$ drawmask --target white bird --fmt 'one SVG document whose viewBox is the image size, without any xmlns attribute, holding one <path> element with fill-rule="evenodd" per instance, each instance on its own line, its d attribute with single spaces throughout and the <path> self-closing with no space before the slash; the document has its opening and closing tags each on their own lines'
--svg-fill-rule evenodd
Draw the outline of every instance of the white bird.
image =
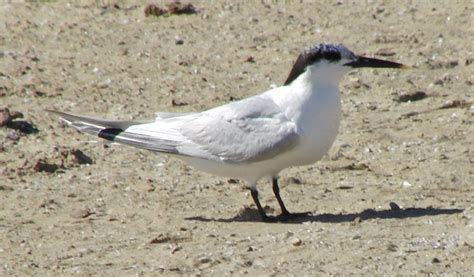
<svg viewBox="0 0 474 277">
<path fill-rule="evenodd" d="M 157 113 L 154 121 L 145 122 L 105 120 L 53 111 L 78 130 L 111 141 L 153 151 L 172 155 L 184 161 L 199 170 L 217 175 L 245 180 L 250 185 L 251 195 L 263 221 L 283 221 L 303 213 L 293 214 L 287 210 L 280 196 L 278 184 L 278 174 L 287 167 L 311 164 L 321 159 L 331 147 L 337 135 L 341 116 L 341 98 L 338 86 L 343 75 L 353 68 L 364 67 L 391 68 L 407 68 L 407 66 L 394 62 L 358 56 L 342 45 L 318 44 L 304 50 L 297 59 L 284 85 L 245 99 L 233 102 L 201 112 L 191 113 Z M 271 178 L 274 193 L 281 208 L 281 214 L 275 217 L 267 216 L 258 198 L 257 183 L 261 178 Z"/>
</svg>

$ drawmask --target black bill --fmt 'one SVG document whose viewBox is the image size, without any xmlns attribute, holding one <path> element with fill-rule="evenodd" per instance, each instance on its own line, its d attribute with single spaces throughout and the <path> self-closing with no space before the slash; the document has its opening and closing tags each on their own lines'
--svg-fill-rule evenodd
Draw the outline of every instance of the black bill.
<svg viewBox="0 0 474 277">
<path fill-rule="evenodd" d="M 404 69 L 408 69 L 411 67 L 399 63 L 378 59 L 359 56 L 358 56 L 357 59 L 351 62 L 344 64 L 345 66 L 349 66 L 355 68 L 363 67 L 382 68 L 395 68 Z"/>
</svg>

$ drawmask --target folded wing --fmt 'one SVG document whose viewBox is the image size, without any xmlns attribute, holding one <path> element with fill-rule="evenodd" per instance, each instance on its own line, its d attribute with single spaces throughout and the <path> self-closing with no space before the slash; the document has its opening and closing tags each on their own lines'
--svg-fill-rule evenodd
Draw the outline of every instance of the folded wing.
<svg viewBox="0 0 474 277">
<path fill-rule="evenodd" d="M 228 163 L 256 162 L 269 159 L 291 149 L 297 145 L 298 139 L 296 125 L 285 116 L 281 109 L 272 100 L 259 97 L 252 97 L 200 113 L 180 114 L 158 114 L 157 119 L 153 122 L 123 121 L 112 121 L 52 111 L 60 116 L 73 127 L 81 131 L 112 141 L 148 150 Z"/>
<path fill-rule="evenodd" d="M 266 160 L 289 150 L 296 146 L 299 138 L 295 124 L 287 118 L 281 108 L 270 99 L 257 96 L 216 108 L 203 113 L 192 119 L 184 126 L 180 127 L 180 132 L 188 140 L 187 144 L 180 146 L 179 150 L 190 155 L 198 154 L 203 152 L 213 159 L 229 163 L 254 162 Z M 197 148 L 200 153 L 193 153 Z"/>
</svg>

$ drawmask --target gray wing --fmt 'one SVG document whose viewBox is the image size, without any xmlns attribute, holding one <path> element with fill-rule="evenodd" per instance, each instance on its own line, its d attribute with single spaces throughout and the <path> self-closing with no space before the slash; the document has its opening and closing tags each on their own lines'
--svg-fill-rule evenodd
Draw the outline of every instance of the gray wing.
<svg viewBox="0 0 474 277">
<path fill-rule="evenodd" d="M 50 111 L 59 115 L 71 125 L 79 130 L 108 140 L 149 150 L 231 163 L 252 162 L 266 160 L 289 150 L 296 146 L 299 139 L 295 124 L 286 117 L 280 107 L 268 98 L 257 96 L 222 106 L 200 113 L 178 114 L 158 114 L 158 118 L 154 122 L 114 121 L 100 119 L 52 111 Z"/>
<path fill-rule="evenodd" d="M 185 155 L 217 160 L 231 163 L 252 162 L 266 160 L 289 150 L 296 146 L 299 138 L 295 124 L 287 118 L 281 108 L 270 99 L 262 97 L 253 97 L 216 108 L 200 114 L 187 122 L 179 130 L 187 142 L 176 148 Z"/>
</svg>

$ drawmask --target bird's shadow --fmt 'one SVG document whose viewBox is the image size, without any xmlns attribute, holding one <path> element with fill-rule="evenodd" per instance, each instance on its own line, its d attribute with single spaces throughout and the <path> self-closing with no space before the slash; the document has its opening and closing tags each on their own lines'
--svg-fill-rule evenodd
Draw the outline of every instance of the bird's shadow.
<svg viewBox="0 0 474 277">
<path fill-rule="evenodd" d="M 360 221 L 372 219 L 397 219 L 414 218 L 426 216 L 434 216 L 439 215 L 454 214 L 463 212 L 463 209 L 451 208 L 453 209 L 427 207 L 425 208 L 414 208 L 416 207 L 400 209 L 396 206 L 389 209 L 381 210 L 367 209 L 361 212 L 353 213 L 345 213 L 333 214 L 329 213 L 319 214 L 312 214 L 310 213 L 296 217 L 286 221 L 274 221 L 278 223 L 299 224 L 306 222 L 337 223 Z M 188 220 L 192 220 L 208 222 L 257 222 L 262 221 L 256 209 L 245 209 L 244 211 L 231 218 L 208 218 L 200 216 L 185 218 Z"/>
</svg>

